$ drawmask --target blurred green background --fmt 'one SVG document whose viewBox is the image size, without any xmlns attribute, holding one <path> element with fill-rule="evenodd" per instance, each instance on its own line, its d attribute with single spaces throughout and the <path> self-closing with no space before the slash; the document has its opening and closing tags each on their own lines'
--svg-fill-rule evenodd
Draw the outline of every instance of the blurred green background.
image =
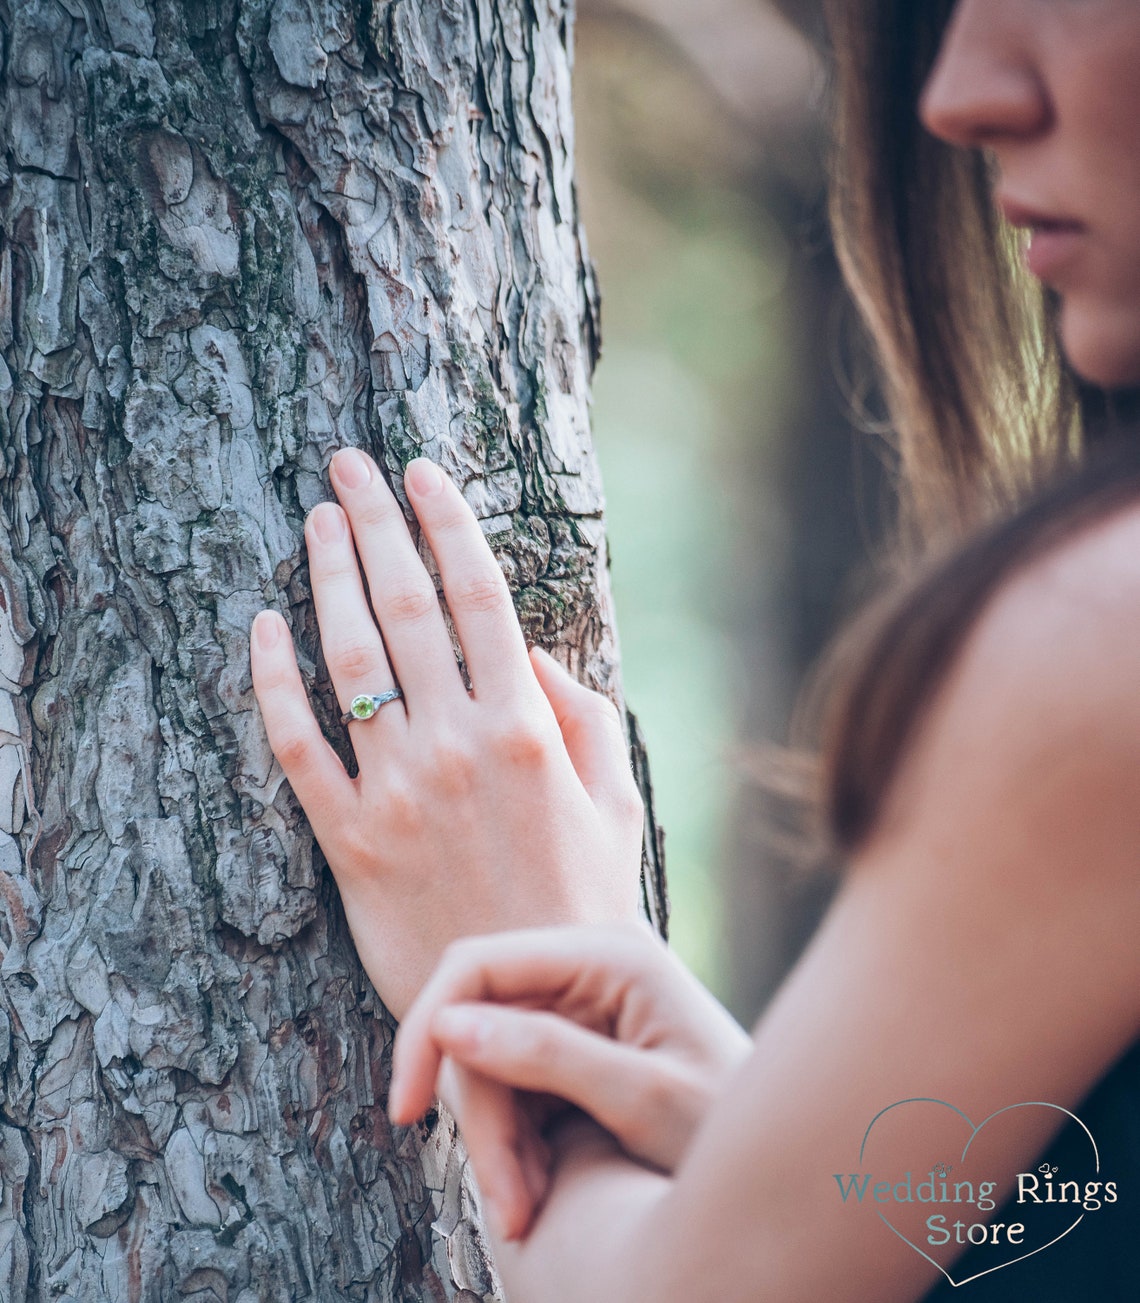
<svg viewBox="0 0 1140 1303">
<path fill-rule="evenodd" d="M 579 192 L 587 235 L 602 289 L 603 356 L 594 381 L 594 430 L 607 492 L 607 521 L 627 699 L 646 732 L 673 904 L 671 932 L 677 950 L 742 1019 L 753 1019 L 807 937 L 831 889 L 828 881 L 795 871 L 766 853 L 757 792 L 739 759 L 765 738 L 782 740 L 797 686 L 838 619 L 849 575 L 865 555 L 877 526 L 856 496 L 856 483 L 879 484 L 875 452 L 850 427 L 840 381 L 846 305 L 828 240 L 824 186 L 823 71 L 807 41 L 764 0 L 581 0 L 578 11 L 575 75 Z"/>
</svg>

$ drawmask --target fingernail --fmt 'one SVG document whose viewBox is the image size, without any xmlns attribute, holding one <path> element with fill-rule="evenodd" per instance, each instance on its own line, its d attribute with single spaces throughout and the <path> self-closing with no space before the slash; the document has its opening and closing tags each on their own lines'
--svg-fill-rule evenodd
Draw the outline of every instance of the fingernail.
<svg viewBox="0 0 1140 1303">
<path fill-rule="evenodd" d="M 278 644 L 281 630 L 281 618 L 274 612 L 267 610 L 262 610 L 255 618 L 253 624 L 253 630 L 257 645 L 262 651 L 269 651 Z"/>
<path fill-rule="evenodd" d="M 353 490 L 365 487 L 371 481 L 372 473 L 369 461 L 357 448 L 346 448 L 338 451 L 333 457 L 331 466 L 337 480 L 346 488 Z"/>
<path fill-rule="evenodd" d="M 340 509 L 330 503 L 323 503 L 314 508 L 310 515 L 310 520 L 317 539 L 326 544 L 337 542 L 345 536 L 344 519 Z"/>
<path fill-rule="evenodd" d="M 418 458 L 410 463 L 405 472 L 405 481 L 417 496 L 424 497 L 432 495 L 442 490 L 444 482 L 442 473 L 436 465 L 426 458 Z"/>
</svg>

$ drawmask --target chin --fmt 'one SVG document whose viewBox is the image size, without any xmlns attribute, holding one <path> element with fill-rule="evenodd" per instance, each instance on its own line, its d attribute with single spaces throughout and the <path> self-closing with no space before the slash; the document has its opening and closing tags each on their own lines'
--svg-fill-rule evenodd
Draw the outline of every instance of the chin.
<svg viewBox="0 0 1140 1303">
<path fill-rule="evenodd" d="M 1140 306 L 1093 309 L 1070 301 L 1063 301 L 1060 317 L 1060 335 L 1065 358 L 1080 378 L 1101 388 L 1112 389 L 1140 386 Z"/>
</svg>

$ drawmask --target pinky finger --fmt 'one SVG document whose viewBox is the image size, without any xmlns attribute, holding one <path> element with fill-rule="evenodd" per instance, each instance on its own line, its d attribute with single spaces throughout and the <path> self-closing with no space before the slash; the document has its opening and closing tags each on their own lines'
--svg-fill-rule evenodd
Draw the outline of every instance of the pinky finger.
<svg viewBox="0 0 1140 1303">
<path fill-rule="evenodd" d="M 254 689 L 271 748 L 314 828 L 346 808 L 352 785 L 338 757 L 324 738 L 312 712 L 300 675 L 287 625 L 278 612 L 260 611 L 253 623 L 251 637 L 251 665 Z"/>
<path fill-rule="evenodd" d="M 624 733 L 619 714 L 611 701 L 578 681 L 548 652 L 536 646 L 531 652 L 531 664 L 540 686 L 555 714 L 566 748 L 579 779 L 596 803 L 618 805 L 637 811 L 639 824 L 644 815 L 640 813 L 640 798 L 633 780 Z"/>
</svg>

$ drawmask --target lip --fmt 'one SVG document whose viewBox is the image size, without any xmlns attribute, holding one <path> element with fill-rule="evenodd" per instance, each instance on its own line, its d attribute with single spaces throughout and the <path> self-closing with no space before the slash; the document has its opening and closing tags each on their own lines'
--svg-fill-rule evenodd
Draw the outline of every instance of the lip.
<svg viewBox="0 0 1140 1303">
<path fill-rule="evenodd" d="M 1043 281 L 1052 282 L 1077 252 L 1086 232 L 1085 226 L 1080 222 L 1067 216 L 1032 207 L 1005 195 L 998 198 L 998 207 L 1007 222 L 1015 227 L 1027 230 L 1031 234 L 1025 252 L 1026 265 L 1031 274 Z"/>
</svg>

